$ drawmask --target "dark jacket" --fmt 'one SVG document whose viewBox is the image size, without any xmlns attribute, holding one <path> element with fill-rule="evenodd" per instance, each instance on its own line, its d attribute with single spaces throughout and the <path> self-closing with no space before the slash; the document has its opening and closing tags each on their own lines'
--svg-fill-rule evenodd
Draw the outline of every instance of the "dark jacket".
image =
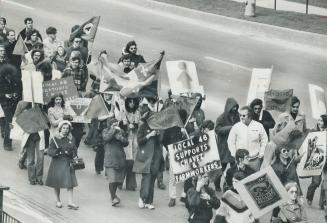
<svg viewBox="0 0 327 223">
<path fill-rule="evenodd" d="M 20 31 L 20 32 L 17 36 L 17 40 L 20 34 L 20 36 L 21 36 L 23 40 L 25 40 L 27 36 L 26 34 L 27 34 L 26 28 L 24 28 L 24 29 Z M 43 40 L 41 34 L 40 35 L 39 31 L 37 31 L 37 35 L 40 39 L 42 41 Z"/>
<path fill-rule="evenodd" d="M 79 51 L 81 55 L 81 59 L 83 60 L 84 64 L 86 64 L 90 62 L 88 56 L 88 50 L 87 48 L 82 46 L 78 48 L 73 48 L 73 46 L 72 46 L 68 48 L 67 47 L 66 51 L 68 59 L 70 59 L 70 58 L 72 51 Z"/>
<path fill-rule="evenodd" d="M 233 188 L 233 184 L 232 181 L 233 177 L 236 172 L 240 172 L 244 173 L 245 178 L 246 177 L 251 175 L 256 172 L 248 166 L 245 166 L 244 170 L 238 169 L 240 168 L 236 165 L 234 165 L 226 171 L 226 176 L 225 180 L 226 184 L 227 187 L 223 190 L 226 191 L 227 189 L 231 189 Z"/>
<path fill-rule="evenodd" d="M 215 130 L 217 137 L 218 150 L 219 152 L 220 158 L 222 163 L 226 163 L 233 162 L 234 160 L 229 150 L 227 140 L 231 129 L 234 124 L 240 121 L 238 112 L 234 114 L 229 113 L 234 106 L 240 107 L 234 98 L 228 98 L 225 105 L 224 113 L 222 114 L 217 118 Z"/>
<path fill-rule="evenodd" d="M 136 156 L 133 168 L 133 172 L 139 173 L 143 173 L 155 175 L 157 174 L 162 166 L 163 157 L 162 152 L 162 147 L 160 143 L 160 135 L 154 136 L 148 139 L 147 140 L 146 135 L 150 133 L 152 131 L 146 121 L 140 125 L 138 130 L 137 133 L 137 139 L 139 147 Z"/>
<path fill-rule="evenodd" d="M 276 174 L 282 183 L 284 185 L 288 183 L 289 182 L 297 182 L 299 186 L 299 180 L 296 169 L 297 169 L 297 165 L 300 160 L 293 159 L 293 160 L 290 158 L 287 159 L 287 164 L 282 163 L 279 158 L 276 158 L 276 161 L 271 165 Z"/>
<path fill-rule="evenodd" d="M 275 124 L 275 122 L 272 116 L 268 111 L 264 110 L 262 112 L 262 117 L 259 121 L 259 116 L 255 115 L 254 115 L 253 119 L 256 121 L 260 122 L 263 126 L 265 130 L 268 137 L 269 137 L 269 129 L 270 129 L 274 128 Z"/>
<path fill-rule="evenodd" d="M 125 167 L 126 157 L 125 153 L 123 148 L 129 144 L 128 139 L 121 130 L 118 130 L 112 127 L 110 127 L 103 130 L 102 135 L 103 140 L 104 144 L 105 154 L 105 158 L 104 163 L 105 167 L 117 169 L 121 169 Z"/>
<path fill-rule="evenodd" d="M 216 209 L 220 207 L 220 202 L 216 195 L 215 196 L 215 191 L 209 187 L 203 187 L 205 188 L 205 192 L 210 196 L 210 200 L 205 200 L 201 198 L 201 192 L 195 191 L 197 190 L 193 187 L 188 190 L 187 194 L 187 198 L 189 206 L 189 222 L 192 223 L 209 223 L 213 216 L 212 211 L 212 209 Z"/>
<path fill-rule="evenodd" d="M 12 43 L 8 41 L 5 44 L 5 46 L 6 54 L 8 58 L 8 62 L 13 65 L 19 70 L 20 69 L 21 61 L 22 63 L 21 56 L 19 55 L 13 55 L 13 51 L 15 47 L 17 41 L 15 41 Z"/>
</svg>

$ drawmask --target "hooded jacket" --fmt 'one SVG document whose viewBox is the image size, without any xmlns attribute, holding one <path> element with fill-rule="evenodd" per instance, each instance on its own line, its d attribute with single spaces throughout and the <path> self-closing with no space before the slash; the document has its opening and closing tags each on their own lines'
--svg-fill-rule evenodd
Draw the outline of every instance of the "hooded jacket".
<svg viewBox="0 0 327 223">
<path fill-rule="evenodd" d="M 239 107 L 238 103 L 237 102 L 234 98 L 228 98 L 225 105 L 224 113 L 219 116 L 216 121 L 216 125 L 215 130 L 217 137 L 218 149 L 220 157 L 222 163 L 226 163 L 233 162 L 234 158 L 232 157 L 228 147 L 227 140 L 231 129 L 234 124 L 240 121 L 239 115 L 238 111 L 234 114 L 231 113 L 232 108 L 236 106 Z"/>
</svg>

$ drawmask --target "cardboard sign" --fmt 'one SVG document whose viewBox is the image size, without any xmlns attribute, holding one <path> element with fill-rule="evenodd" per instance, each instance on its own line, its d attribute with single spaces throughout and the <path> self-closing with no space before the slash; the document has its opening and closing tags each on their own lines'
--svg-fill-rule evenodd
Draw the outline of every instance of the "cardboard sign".
<svg viewBox="0 0 327 223">
<path fill-rule="evenodd" d="M 256 98 L 260 98 L 258 99 L 264 100 L 264 93 L 269 90 L 270 86 L 272 72 L 273 70 L 273 66 L 272 68 L 264 69 L 254 68 L 252 71 L 252 73 L 250 85 L 248 93 L 247 102 L 247 104 L 249 104 Z"/>
<path fill-rule="evenodd" d="M 285 202 L 287 202 L 288 196 L 287 192 L 272 168 L 269 165 L 268 167 L 257 172 L 236 183 L 235 184 L 235 188 L 238 192 L 242 199 L 244 200 L 252 214 L 257 219 L 269 212 L 273 210 L 274 208 L 279 206 Z"/>
<path fill-rule="evenodd" d="M 325 131 L 321 131 L 319 132 L 312 132 L 308 134 L 302 145 L 300 149 L 300 154 L 304 154 L 299 164 L 298 163 L 297 172 L 299 177 L 316 176 L 322 175 L 321 174 L 323 169 L 326 161 L 327 134 L 327 132 Z"/>
<path fill-rule="evenodd" d="M 211 171 L 220 169 L 221 167 L 220 157 L 219 157 L 215 135 L 215 131 L 210 131 L 210 132 L 202 134 L 199 136 L 188 139 L 174 144 L 168 145 L 168 149 L 170 154 L 170 159 L 172 170 L 174 174 L 175 182 L 179 182 L 187 180 L 189 178 L 206 173 Z"/>
<path fill-rule="evenodd" d="M 48 81 L 43 82 L 43 95 L 44 101 L 45 103 L 49 103 L 52 97 L 57 94 L 62 94 L 64 97 L 65 101 L 73 100 L 74 99 L 78 97 L 78 92 L 73 80 L 73 77 L 69 77 L 65 78 Z"/>
<path fill-rule="evenodd" d="M 22 74 L 23 94 L 23 100 L 27 102 L 32 102 L 37 103 L 44 104 L 42 88 L 43 79 L 43 75 L 39 72 L 33 71 L 22 70 Z"/>
<path fill-rule="evenodd" d="M 287 90 L 270 90 L 266 92 L 265 91 L 264 98 L 265 106 L 266 110 L 274 110 L 282 112 L 288 111 L 290 108 L 291 103 L 291 99 L 293 95 L 293 89 L 289 89 Z"/>
<path fill-rule="evenodd" d="M 193 61 L 186 61 L 180 60 L 178 61 L 167 61 L 166 64 L 168 76 L 170 87 L 172 91 L 172 94 L 178 95 L 182 93 L 203 91 L 199 84 L 199 82 L 195 64 Z M 198 92 L 201 93 L 203 92 Z"/>
<path fill-rule="evenodd" d="M 326 102 L 324 89 L 316 85 L 310 84 L 308 84 L 310 97 L 312 112 L 312 117 L 316 119 L 320 119 L 319 118 L 322 114 L 326 114 Z"/>
<path fill-rule="evenodd" d="M 72 122 L 79 123 L 91 123 L 91 119 L 87 118 L 85 115 L 86 111 L 87 111 L 92 99 L 88 98 L 77 98 L 75 99 L 70 101 L 66 103 L 66 109 L 68 110 L 69 114 L 71 114 L 73 118 Z"/>
</svg>

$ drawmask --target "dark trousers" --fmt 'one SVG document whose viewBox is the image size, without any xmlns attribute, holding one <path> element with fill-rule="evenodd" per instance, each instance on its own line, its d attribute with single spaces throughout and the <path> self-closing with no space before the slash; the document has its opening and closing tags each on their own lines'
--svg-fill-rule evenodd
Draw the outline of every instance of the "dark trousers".
<svg viewBox="0 0 327 223">
<path fill-rule="evenodd" d="M 320 184 L 322 180 L 322 175 L 318 175 L 320 176 L 314 176 L 312 177 L 312 181 L 308 188 L 307 193 L 307 197 L 306 195 L 307 200 L 312 201 L 316 190 L 320 185 Z"/>
<path fill-rule="evenodd" d="M 3 143 L 4 147 L 11 147 L 12 145 L 12 140 L 10 139 L 10 135 L 11 127 L 10 127 L 12 120 L 16 108 L 17 107 L 13 105 L 7 106 L 2 106 L 5 116 L 4 121 L 4 139 Z"/>
<path fill-rule="evenodd" d="M 27 165 L 28 175 L 29 181 L 42 180 L 43 174 L 44 151 L 39 150 L 40 138 L 38 134 L 39 133 L 34 133 L 29 136 L 24 148 L 26 149 L 27 157 Z M 35 159 L 36 156 L 36 161 Z"/>
<path fill-rule="evenodd" d="M 84 123 L 72 123 L 72 126 L 73 128 L 71 132 L 74 138 L 75 138 L 76 146 L 78 148 L 80 144 L 82 137 L 83 137 Z"/>
<path fill-rule="evenodd" d="M 126 172 L 125 170 L 126 178 L 126 189 L 129 190 L 135 190 L 137 187 L 136 176 L 134 172 L 132 171 L 134 162 L 134 160 L 126 160 Z"/>
<path fill-rule="evenodd" d="M 163 183 L 163 171 L 159 171 L 157 175 L 157 181 L 158 185 L 161 183 Z"/>
<path fill-rule="evenodd" d="M 91 123 L 87 126 L 89 126 L 89 130 L 85 140 L 85 144 L 90 145 L 91 145 L 91 146 L 96 144 L 97 142 L 98 131 L 98 127 L 99 121 L 96 119 L 92 119 Z"/>
<path fill-rule="evenodd" d="M 151 204 L 153 203 L 154 193 L 154 186 L 157 175 L 147 174 L 142 174 L 141 186 L 140 191 L 140 196 L 144 203 L 147 204 Z"/>
<path fill-rule="evenodd" d="M 5 119 L 3 116 L 1 119 L 0 117 L 0 122 L 1 134 L 2 138 L 4 138 L 5 130 Z"/>
<path fill-rule="evenodd" d="M 96 150 L 95 161 L 95 169 L 96 171 L 100 171 L 100 172 L 104 170 L 104 152 L 105 154 L 103 146 L 98 146 Z"/>
</svg>

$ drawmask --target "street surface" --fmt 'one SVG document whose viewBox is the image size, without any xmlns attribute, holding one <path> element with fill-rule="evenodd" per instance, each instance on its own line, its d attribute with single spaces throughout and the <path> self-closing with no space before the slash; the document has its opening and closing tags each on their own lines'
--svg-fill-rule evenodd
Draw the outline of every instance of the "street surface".
<svg viewBox="0 0 327 223">
<path fill-rule="evenodd" d="M 18 0 L 12 1 L 0 1 L 0 14 L 7 18 L 8 27 L 13 27 L 18 33 L 24 26 L 23 19 L 31 16 L 34 20 L 34 26 L 45 38 L 45 29 L 49 26 L 55 26 L 58 30 L 58 37 L 62 40 L 67 40 L 72 25 L 81 24 L 96 14 L 101 16 L 100 25 L 93 48 L 94 60 L 99 50 L 106 49 L 110 54 L 111 62 L 117 62 L 122 49 L 128 41 L 135 40 L 138 44 L 139 53 L 143 55 L 148 62 L 157 57 L 163 48 L 166 52 L 165 60 L 190 60 L 196 63 L 200 84 L 204 85 L 207 99 L 205 105 L 207 118 L 215 120 L 222 111 L 227 97 L 232 96 L 236 98 L 241 106 L 245 104 L 250 81 L 252 68 L 268 68 L 274 66 L 271 89 L 282 89 L 293 88 L 296 94 L 301 100 L 301 109 L 307 116 L 309 128 L 313 128 L 315 122 L 311 117 L 311 110 L 308 91 L 308 83 L 316 84 L 326 89 L 327 83 L 326 72 L 327 68 L 326 55 L 294 48 L 256 39 L 255 36 L 238 35 L 212 29 L 208 26 L 193 25 L 179 18 L 165 16 L 159 13 L 111 0 L 72 0 L 68 1 L 60 0 L 53 1 L 39 0 Z M 175 208 L 168 208 L 168 190 L 164 191 L 156 189 L 154 204 L 157 208 L 153 211 L 147 210 L 139 210 L 137 206 L 138 192 L 117 191 L 122 201 L 121 208 L 113 208 L 109 199 L 108 184 L 103 175 L 96 175 L 93 167 L 94 152 L 81 143 L 80 156 L 86 159 L 86 170 L 78 171 L 77 175 L 79 186 L 76 190 L 76 203 L 80 205 L 80 211 L 71 211 L 66 208 L 56 209 L 53 191 L 49 187 L 33 186 L 29 185 L 27 178 L 27 172 L 17 168 L 19 144 L 15 143 L 15 151 L 9 152 L 0 149 L 0 183 L 10 186 L 10 192 L 6 192 L 5 201 L 5 209 L 24 222 L 52 222 L 56 223 L 113 222 L 117 223 L 138 222 L 187 222 L 187 211 L 179 202 Z M 317 199 L 321 188 L 318 188 L 312 208 L 308 209 L 309 222 L 324 222 L 323 212 L 318 209 Z M 162 90 L 162 95 L 166 98 L 167 82 L 166 68 L 164 64 L 161 69 L 165 86 Z M 301 185 L 305 193 L 310 181 L 304 180 Z M 45 177 L 48 169 L 49 159 L 47 156 L 45 164 Z M 66 193 L 62 192 L 63 203 L 67 204 Z M 164 178 L 167 185 L 168 178 L 167 173 Z"/>
</svg>

